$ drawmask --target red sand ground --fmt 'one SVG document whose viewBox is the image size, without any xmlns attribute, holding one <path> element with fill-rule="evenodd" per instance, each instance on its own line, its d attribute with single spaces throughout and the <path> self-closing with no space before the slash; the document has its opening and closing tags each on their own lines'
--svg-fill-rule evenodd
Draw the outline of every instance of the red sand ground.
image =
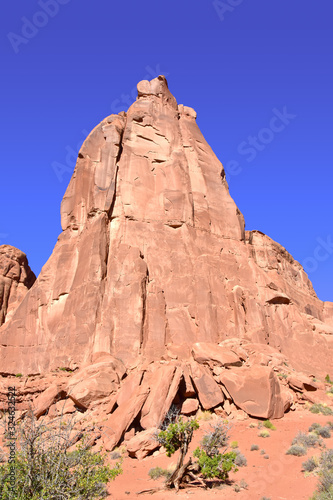
<svg viewBox="0 0 333 500">
<path fill-rule="evenodd" d="M 305 477 L 302 471 L 302 463 L 314 454 L 320 455 L 320 448 L 310 448 L 306 456 L 296 457 L 285 454 L 299 430 L 306 432 L 312 423 L 317 422 L 323 425 L 333 418 L 321 415 L 315 415 L 304 409 L 300 409 L 285 415 L 283 419 L 274 421 L 276 431 L 270 431 L 270 437 L 266 438 L 258 437 L 258 428 L 249 427 L 250 423 L 258 423 L 257 419 L 249 419 L 240 422 L 232 420 L 232 427 L 230 431 L 230 442 L 234 440 L 238 441 L 239 449 L 247 459 L 247 466 L 239 468 L 238 472 L 232 473 L 230 477 L 232 484 L 218 489 L 188 488 L 180 490 L 178 494 L 173 490 L 154 493 L 152 497 L 148 494 L 137 495 L 138 491 L 159 486 L 163 484 L 164 479 L 151 480 L 147 474 L 150 469 L 158 466 L 166 468 L 177 460 L 177 455 L 169 458 L 162 452 L 157 456 L 150 456 L 141 461 L 127 457 L 123 461 L 123 474 L 109 484 L 109 500 L 126 500 L 151 498 L 155 500 L 174 499 L 189 499 L 194 500 L 215 498 L 232 500 L 259 499 L 265 496 L 273 500 L 308 500 L 316 489 L 317 483 L 317 477 L 311 476 Z M 209 428 L 209 423 L 201 420 L 200 429 L 195 433 L 190 452 L 197 446 L 203 434 L 204 429 Z M 237 493 L 232 487 L 243 479 L 248 483 L 248 488 Z M 333 448 L 333 437 L 323 440 L 328 448 Z M 250 451 L 251 444 L 256 444 L 260 447 L 259 451 Z M 260 453 L 263 448 L 270 459 L 266 459 Z"/>
</svg>

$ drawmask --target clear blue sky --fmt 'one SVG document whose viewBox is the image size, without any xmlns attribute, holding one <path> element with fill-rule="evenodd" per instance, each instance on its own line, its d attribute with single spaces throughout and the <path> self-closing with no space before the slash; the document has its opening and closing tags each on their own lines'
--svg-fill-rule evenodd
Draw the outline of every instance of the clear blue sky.
<svg viewBox="0 0 333 500">
<path fill-rule="evenodd" d="M 167 74 L 170 89 L 179 102 L 196 108 L 200 129 L 226 168 L 231 194 L 245 217 L 247 229 L 259 229 L 283 245 L 299 262 L 304 263 L 320 299 L 333 301 L 332 159 L 333 69 L 332 1 L 276 0 L 229 0 L 217 2 L 210 0 L 171 0 L 167 2 L 130 0 L 121 3 L 110 0 L 15 0 L 4 5 L 1 20 L 1 165 L 0 188 L 0 242 L 13 245 L 26 252 L 32 268 L 37 275 L 51 253 L 60 230 L 60 203 L 74 167 L 73 158 L 87 133 L 107 115 L 127 108 L 134 99 L 136 82 L 161 74 Z"/>
</svg>

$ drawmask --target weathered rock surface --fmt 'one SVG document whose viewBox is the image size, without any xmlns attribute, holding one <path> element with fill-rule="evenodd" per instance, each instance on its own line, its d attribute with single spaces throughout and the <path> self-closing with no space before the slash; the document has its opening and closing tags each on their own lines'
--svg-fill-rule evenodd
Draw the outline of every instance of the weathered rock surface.
<svg viewBox="0 0 333 500">
<path fill-rule="evenodd" d="M 126 447 L 128 452 L 130 456 L 135 457 L 141 459 L 145 458 L 148 454 L 155 450 L 160 446 L 158 442 L 155 437 L 155 435 L 158 430 L 157 428 L 151 428 L 137 434 L 126 443 Z"/>
<path fill-rule="evenodd" d="M 27 258 L 25 254 L 16 248 L 8 245 L 0 245 L 0 326 L 13 315 L 14 312 L 22 301 L 28 291 L 32 286 L 36 279 L 34 274 L 29 267 Z"/>
<path fill-rule="evenodd" d="M 220 376 L 220 381 L 227 389 L 236 405 L 250 415 L 256 417 L 267 418 L 281 418 L 284 413 L 284 406 L 285 402 L 282 398 L 279 383 L 271 368 L 262 366 L 254 366 L 250 368 L 244 367 L 227 371 Z"/>
<path fill-rule="evenodd" d="M 304 395 L 309 400 L 320 392 L 325 395 L 324 387 L 312 381 L 333 373 L 333 303 L 319 301 L 303 268 L 283 247 L 259 231 L 245 231 L 244 219 L 230 195 L 223 168 L 199 130 L 194 109 L 178 104 L 170 92 L 165 78 L 161 76 L 138 84 L 138 98 L 128 111 L 106 117 L 89 135 L 79 153 L 75 169 L 61 205 L 62 232 L 52 254 L 35 283 L 24 254 L 8 246 L 0 246 L 0 326 L 0 349 L 1 371 L 9 381 L 14 374 L 34 375 L 37 379 L 20 381 L 18 404 L 22 407 L 35 391 L 38 416 L 50 408 L 51 414 L 59 414 L 59 398 L 71 397 L 69 412 L 79 411 L 103 423 L 102 439 L 107 450 L 111 450 L 125 438 L 133 456 L 152 452 L 151 430 L 160 425 L 173 404 L 186 416 L 200 409 L 243 418 L 247 414 L 263 418 L 279 418 Z M 59 375 L 59 367 L 69 371 L 59 385 L 49 373 Z M 0 403 L 5 405 L 5 384 L 0 385 Z M 39 373 L 46 374 L 53 384 L 43 384 Z"/>
<path fill-rule="evenodd" d="M 244 220 L 229 193 L 223 168 L 199 130 L 194 110 L 176 103 L 163 76 L 138 84 L 138 100 L 127 111 L 105 118 L 90 134 L 81 148 L 75 169 L 61 206 L 62 232 L 54 251 L 33 288 L 29 292 L 12 318 L 1 329 L 1 355 L 3 372 L 12 373 L 20 372 L 39 373 L 67 364 L 73 368 L 90 362 L 94 352 L 108 352 L 122 360 L 128 367 L 137 365 L 139 358 L 154 360 L 171 355 L 170 346 L 184 346 L 199 343 L 217 344 L 230 337 L 244 338 L 253 342 L 270 345 L 287 357 L 295 368 L 306 373 L 310 370 L 319 375 L 332 369 L 332 305 L 319 301 L 303 269 L 283 247 L 258 231 L 244 231 Z"/>
</svg>

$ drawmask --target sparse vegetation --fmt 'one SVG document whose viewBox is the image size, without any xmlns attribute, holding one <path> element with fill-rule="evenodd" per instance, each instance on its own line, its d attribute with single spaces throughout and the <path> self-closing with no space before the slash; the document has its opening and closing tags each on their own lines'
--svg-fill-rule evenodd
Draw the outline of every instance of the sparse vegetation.
<svg viewBox="0 0 333 500">
<path fill-rule="evenodd" d="M 309 459 L 304 462 L 303 462 L 302 466 L 304 471 L 307 472 L 312 472 L 317 468 L 318 464 L 317 460 L 313 457 L 310 457 Z"/>
<path fill-rule="evenodd" d="M 320 436 L 326 439 L 331 437 L 331 435 L 330 428 L 328 426 L 324 426 L 319 428 L 315 431 L 319 436 Z"/>
<path fill-rule="evenodd" d="M 207 421 L 211 420 L 212 418 L 212 413 L 209 411 L 206 410 L 204 411 L 198 416 L 198 420 Z"/>
<path fill-rule="evenodd" d="M 286 453 L 287 455 L 302 456 L 306 455 L 307 451 L 306 447 L 302 446 L 303 445 L 294 444 L 288 449 Z"/>
<path fill-rule="evenodd" d="M 318 423 L 315 423 L 311 424 L 311 425 L 308 430 L 309 432 L 313 432 L 317 430 L 316 429 L 320 428 L 322 426 Z"/>
<path fill-rule="evenodd" d="M 320 413 L 324 415 L 333 415 L 333 410 L 329 407 L 323 404 L 319 403 L 315 403 L 309 408 L 310 412 L 315 413 L 313 414 L 318 414 Z"/>
<path fill-rule="evenodd" d="M 23 376 L 22 373 L 18 373 L 15 375 L 17 378 L 21 378 Z"/>
<path fill-rule="evenodd" d="M 236 457 L 234 463 L 239 467 L 247 466 L 247 460 L 245 456 L 237 449 L 236 448 L 235 454 L 236 452 Z"/>
<path fill-rule="evenodd" d="M 234 490 L 235 492 L 239 492 L 243 489 L 247 489 L 248 488 L 248 484 L 246 483 L 244 479 L 242 479 L 238 485 L 237 482 L 234 486 Z"/>
<path fill-rule="evenodd" d="M 330 378 L 329 374 L 327 374 L 325 378 L 325 381 L 328 383 L 333 385 L 333 382 Z"/>
<path fill-rule="evenodd" d="M 156 439 L 166 448 L 167 456 L 171 456 L 178 450 L 180 450 L 176 467 L 169 477 L 166 479 L 165 488 L 174 488 L 178 491 L 181 484 L 197 481 L 203 486 L 207 487 L 206 479 L 216 478 L 220 479 L 224 482 L 228 479 L 229 471 L 238 471 L 235 461 L 238 454 L 233 451 L 229 452 L 227 451 L 229 439 L 228 432 L 229 428 L 220 420 L 215 424 L 211 426 L 213 431 L 206 433 L 199 446 L 192 455 L 198 460 L 192 463 L 192 456 L 185 464 L 185 458 L 195 430 L 199 428 L 198 420 L 193 418 L 185 421 L 182 416 L 176 415 L 171 423 L 169 418 L 162 426 L 163 429 L 157 434 Z"/>
<path fill-rule="evenodd" d="M 268 430 L 266 429 L 262 430 L 258 433 L 258 435 L 259 437 L 266 438 L 270 437 L 270 434 Z"/>
<path fill-rule="evenodd" d="M 259 450 L 259 446 L 255 444 L 252 444 L 250 450 L 251 451 L 255 451 Z"/>
<path fill-rule="evenodd" d="M 316 463 L 316 467 L 311 471 L 318 475 L 319 481 L 317 491 L 311 500 L 331 500 L 333 497 L 333 450 L 330 449 L 323 452 Z"/>
<path fill-rule="evenodd" d="M 14 494 L 10 489 L 10 484 L 8 480 L 11 464 L 7 463 L 0 465 L 0 499 L 5 500 L 45 500 L 64 499 L 87 500 L 100 498 L 106 494 L 106 484 L 122 472 L 120 460 L 112 468 L 104 463 L 107 455 L 91 451 L 91 435 L 84 435 L 73 450 L 73 443 L 75 443 L 74 426 L 69 423 L 66 427 L 59 425 L 59 420 L 55 420 L 55 424 L 44 425 L 43 420 L 38 421 L 31 410 L 22 422 L 17 427 L 17 447 L 14 465 L 16 473 L 16 490 Z M 82 437 L 81 431 L 76 433 L 77 438 Z"/>
<path fill-rule="evenodd" d="M 172 472 L 166 469 L 164 469 L 160 467 L 156 467 L 149 470 L 148 475 L 149 475 L 151 479 L 155 480 L 161 477 L 166 477 L 167 479 L 171 476 Z"/>
<path fill-rule="evenodd" d="M 267 428 L 272 430 L 276 430 L 276 427 L 272 424 L 273 423 L 269 421 L 271 420 L 266 420 L 263 422 L 263 426 Z"/>
<path fill-rule="evenodd" d="M 269 454 L 268 456 L 267 454 L 262 457 L 265 459 L 269 459 Z"/>
<path fill-rule="evenodd" d="M 230 445 L 231 448 L 234 449 L 238 448 L 238 442 L 236 441 L 232 441 Z"/>
<path fill-rule="evenodd" d="M 317 445 L 321 445 L 322 442 L 316 433 L 312 432 L 311 433 L 307 435 L 306 433 L 299 431 L 295 438 L 293 439 L 292 444 L 293 445 L 298 445 L 302 446 L 307 449 L 309 447 L 314 447 Z"/>
</svg>

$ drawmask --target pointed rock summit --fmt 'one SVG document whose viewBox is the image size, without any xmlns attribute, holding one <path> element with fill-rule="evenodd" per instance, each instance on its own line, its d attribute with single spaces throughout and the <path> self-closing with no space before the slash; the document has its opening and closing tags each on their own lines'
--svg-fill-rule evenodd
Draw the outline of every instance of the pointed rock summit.
<svg viewBox="0 0 333 500">
<path fill-rule="evenodd" d="M 293 397 L 275 375 L 284 367 L 286 379 L 293 374 L 295 391 L 314 390 L 311 376 L 322 377 L 333 372 L 333 303 L 319 301 L 301 265 L 281 246 L 259 231 L 245 231 L 244 219 L 230 195 L 222 166 L 196 125 L 196 111 L 176 102 L 164 76 L 138 83 L 138 96 L 127 112 L 108 116 L 91 132 L 81 147 L 74 172 L 61 205 L 62 232 L 52 254 L 35 283 L 12 316 L 0 329 L 2 374 L 42 374 L 61 367 L 77 370 L 66 390 L 77 406 L 87 409 L 94 402 L 108 398 L 109 427 L 114 429 L 105 445 L 112 450 L 135 420 L 142 429 L 154 428 L 176 400 L 189 414 L 189 408 L 235 408 L 256 416 L 278 418 L 291 406 Z M 302 378 L 295 381 L 295 370 L 303 372 Z"/>
</svg>

